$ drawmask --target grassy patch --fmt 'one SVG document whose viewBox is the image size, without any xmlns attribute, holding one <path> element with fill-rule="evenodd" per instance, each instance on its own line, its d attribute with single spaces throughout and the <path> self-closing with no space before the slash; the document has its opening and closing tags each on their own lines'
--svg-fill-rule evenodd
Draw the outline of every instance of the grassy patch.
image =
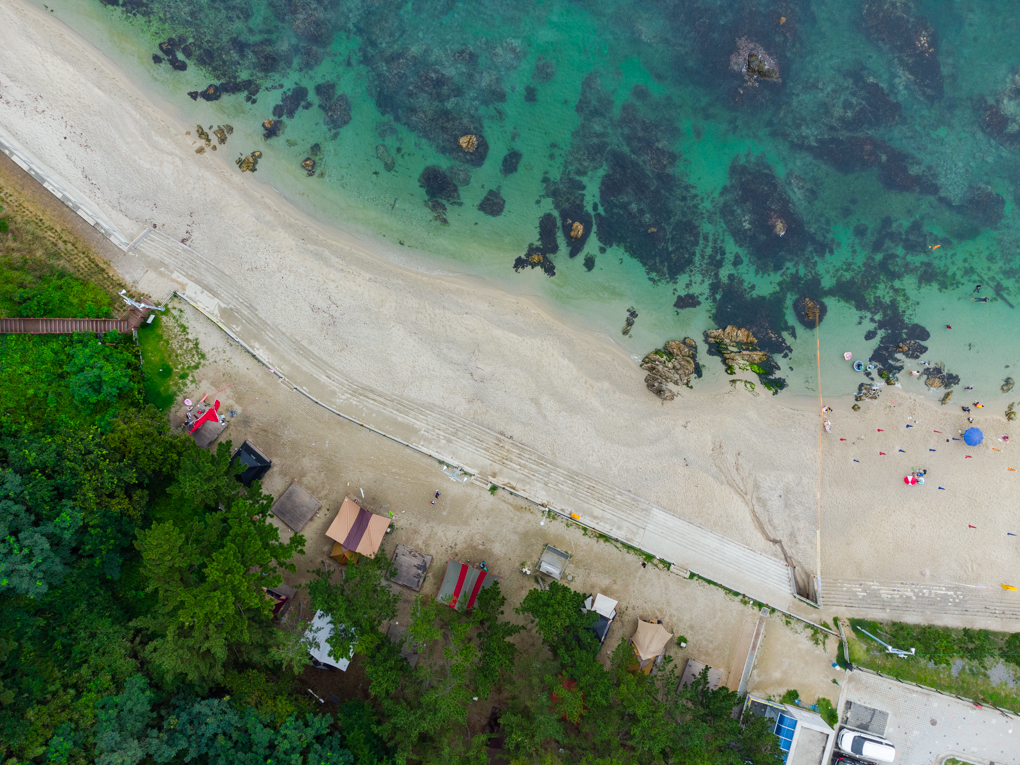
<svg viewBox="0 0 1020 765">
<path fill-rule="evenodd" d="M 790 689 L 785 692 L 781 698 L 781 703 L 795 705 L 799 702 L 799 692 L 795 689 Z"/>
<path fill-rule="evenodd" d="M 1011 669 L 1020 664 L 1020 633 L 1012 635 L 981 630 L 957 629 L 851 619 L 850 624 L 855 630 L 846 634 L 851 661 L 855 665 L 879 671 L 884 674 L 1020 713 L 1020 689 L 991 680 L 990 671 L 1002 662 Z M 914 647 L 916 656 L 901 659 L 885 652 L 885 648 L 859 631 L 858 627 L 864 629 L 896 648 L 907 650 Z M 963 662 L 954 678 L 953 662 Z"/>
<path fill-rule="evenodd" d="M 640 558 L 646 563 L 656 565 L 665 570 L 669 570 L 669 564 L 653 555 L 595 530 L 582 524 L 576 524 L 581 528 L 582 532 L 585 536 L 594 538 L 598 541 L 607 543 L 622 551 L 632 554 Z"/>
<path fill-rule="evenodd" d="M 197 369 L 204 358 L 196 341 L 188 336 L 180 317 L 180 310 L 170 307 L 165 313 L 157 314 L 151 325 L 143 325 L 139 330 L 139 343 L 143 359 L 144 389 L 146 401 L 162 411 L 170 408 L 182 390 L 190 374 Z"/>
<path fill-rule="evenodd" d="M 765 607 L 765 604 L 750 598 L 743 594 L 722 585 L 714 581 L 701 576 L 691 571 L 690 578 L 699 580 L 713 586 L 721 589 L 729 595 L 739 599 L 742 605 L 750 606 L 760 611 L 761 608 Z"/>
<path fill-rule="evenodd" d="M 838 714 L 832 702 L 828 698 L 821 697 L 816 701 L 817 710 L 825 722 L 829 725 L 834 728 L 838 722 Z"/>
</svg>

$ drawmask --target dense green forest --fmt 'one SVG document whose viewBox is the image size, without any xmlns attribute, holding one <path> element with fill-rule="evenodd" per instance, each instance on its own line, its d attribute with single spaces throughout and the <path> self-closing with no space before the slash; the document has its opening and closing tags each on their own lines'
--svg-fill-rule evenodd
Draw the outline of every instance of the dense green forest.
<svg viewBox="0 0 1020 765">
<path fill-rule="evenodd" d="M 653 678 L 627 671 L 631 653 L 625 642 L 613 649 L 608 670 L 598 659 L 599 648 L 580 607 L 583 595 L 557 584 L 530 592 L 518 609 L 542 638 L 541 648 L 522 655 L 513 638 L 524 628 L 505 619 L 506 603 L 497 586 L 482 592 L 477 609 L 466 616 L 422 596 L 415 601 L 408 636 L 422 657 L 413 669 L 380 627 L 395 616 L 398 597 L 383 583 L 391 564 L 382 556 L 347 567 L 346 573 L 321 571 L 307 588 L 312 604 L 346 627 L 330 637 L 334 656 L 355 652 L 369 680 L 369 699 L 320 706 L 295 679 L 309 668 L 301 631 L 277 623 L 262 588 L 279 584 L 305 543 L 299 535 L 284 545 L 267 517 L 272 503 L 256 482 L 247 490 L 236 480 L 228 444 L 203 452 L 188 437 L 170 430 L 166 414 L 145 404 L 138 355 L 130 335 L 0 336 L 0 760 L 4 763 L 291 763 L 295 764 L 489 763 L 489 735 L 467 728 L 468 706 L 477 698 L 502 707 L 503 763 L 688 763 L 692 765 L 779 764 L 777 741 L 759 719 L 744 728 L 730 715 L 739 699 L 730 690 L 709 690 L 704 678 L 682 689 L 672 665 Z M 112 305 L 107 293 L 62 271 L 8 256 L 0 257 L 0 315 L 107 315 Z"/>
</svg>

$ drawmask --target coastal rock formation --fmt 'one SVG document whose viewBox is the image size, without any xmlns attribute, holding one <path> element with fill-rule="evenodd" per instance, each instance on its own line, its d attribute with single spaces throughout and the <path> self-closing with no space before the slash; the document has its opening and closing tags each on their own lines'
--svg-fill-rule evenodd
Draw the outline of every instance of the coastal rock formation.
<svg viewBox="0 0 1020 765">
<path fill-rule="evenodd" d="M 730 58 L 730 69 L 743 75 L 747 85 L 756 86 L 761 81 L 781 82 L 779 66 L 775 59 L 771 56 L 758 44 L 743 36 L 737 42 L 737 46 Z"/>
<path fill-rule="evenodd" d="M 467 135 L 462 136 L 458 139 L 458 143 L 463 150 L 470 153 L 476 150 L 478 143 L 476 135 L 467 134 Z"/>
<path fill-rule="evenodd" d="M 799 322 L 806 328 L 812 329 L 821 324 L 827 312 L 827 307 L 823 300 L 802 296 L 795 300 L 793 306 L 794 312 Z"/>
<path fill-rule="evenodd" d="M 262 125 L 264 132 L 264 138 L 269 139 L 280 135 L 284 132 L 285 125 L 284 121 L 280 119 L 275 120 L 271 118 L 269 118 L 263 121 Z"/>
<path fill-rule="evenodd" d="M 908 358 L 913 359 L 919 359 L 928 351 L 928 347 L 924 345 L 916 340 L 907 339 L 898 343 L 896 347 L 896 352 L 902 354 Z"/>
<path fill-rule="evenodd" d="M 644 381 L 649 390 L 663 400 L 669 401 L 675 398 L 675 392 L 669 387 L 670 385 L 691 387 L 690 380 L 692 376 L 701 377 L 702 372 L 697 360 L 697 347 L 695 341 L 686 336 L 683 341 L 671 340 L 666 342 L 663 348 L 654 351 L 646 355 L 639 366 L 648 372 Z"/>
<path fill-rule="evenodd" d="M 621 330 L 621 334 L 628 336 L 636 321 L 638 314 L 634 307 L 629 307 L 627 310 L 627 315 L 624 326 Z"/>
<path fill-rule="evenodd" d="M 395 167 L 395 158 L 390 153 L 384 144 L 378 144 L 375 148 L 376 157 L 383 163 L 384 169 L 388 172 L 392 172 Z"/>
<path fill-rule="evenodd" d="M 951 388 L 960 382 L 959 376 L 950 372 L 940 363 L 927 367 L 922 373 L 925 378 L 925 384 L 930 388 Z"/>
<path fill-rule="evenodd" d="M 583 225 L 580 222 L 574 221 L 571 226 L 569 237 L 573 239 L 579 239 L 583 236 L 585 229 Z"/>
<path fill-rule="evenodd" d="M 505 207 L 505 201 L 498 189 L 490 189 L 477 207 L 481 212 L 494 217 L 501 215 Z"/>
<path fill-rule="evenodd" d="M 423 188 L 430 199 L 441 199 L 456 204 L 460 204 L 460 195 L 458 185 L 438 166 L 432 165 L 425 168 L 419 178 L 419 185 Z"/>
<path fill-rule="evenodd" d="M 1000 390 L 1002 393 L 1006 393 L 1010 392 L 1013 388 L 1015 383 L 1013 377 L 1006 377 L 1001 387 L 1000 385 Z"/>
<path fill-rule="evenodd" d="M 720 356 L 726 365 L 726 373 L 732 375 L 738 370 L 753 371 L 767 390 L 775 394 L 786 385 L 785 380 L 773 375 L 780 368 L 770 354 L 758 348 L 758 341 L 749 330 L 730 325 L 722 329 L 714 329 L 704 332 L 709 355 Z"/>
<path fill-rule="evenodd" d="M 873 386 L 865 382 L 861 382 L 858 387 L 858 391 L 855 395 L 855 401 L 870 400 L 878 400 L 880 396 L 881 387 L 877 386 Z M 855 405 L 855 410 L 859 410 Z"/>
<path fill-rule="evenodd" d="M 301 167 L 305 170 L 308 177 L 311 177 L 315 175 L 316 165 L 316 161 L 311 157 L 306 157 L 301 163 Z"/>
<path fill-rule="evenodd" d="M 529 244 L 526 254 L 515 259 L 514 270 L 519 272 L 523 268 L 540 268 L 549 276 L 555 275 L 555 267 L 549 256 L 559 251 L 556 227 L 556 216 L 551 213 L 545 213 L 539 221 L 539 244 L 533 243 Z"/>
<path fill-rule="evenodd" d="M 256 172 L 258 161 L 262 155 L 262 151 L 254 151 L 246 157 L 240 157 L 235 161 L 242 172 Z"/>
<path fill-rule="evenodd" d="M 865 31 L 870 38 L 884 46 L 891 52 L 902 75 L 917 88 L 925 99 L 932 102 L 944 95 L 944 81 L 937 53 L 937 34 L 925 17 L 918 14 L 915 0 L 865 0 L 862 11 Z"/>
<path fill-rule="evenodd" d="M 200 95 L 203 100 L 210 102 L 216 101 L 221 98 L 222 93 L 218 85 L 214 84 L 210 84 Z"/>
<path fill-rule="evenodd" d="M 1008 406 L 1005 412 L 1005 418 L 1009 421 L 1013 421 L 1017 418 L 1017 414 L 1014 408 L 1015 406 L 1015 402 L 1011 402 Z"/>
<path fill-rule="evenodd" d="M 217 138 L 219 144 L 225 144 L 227 141 L 227 132 L 223 126 L 219 126 L 212 132 Z"/>
</svg>

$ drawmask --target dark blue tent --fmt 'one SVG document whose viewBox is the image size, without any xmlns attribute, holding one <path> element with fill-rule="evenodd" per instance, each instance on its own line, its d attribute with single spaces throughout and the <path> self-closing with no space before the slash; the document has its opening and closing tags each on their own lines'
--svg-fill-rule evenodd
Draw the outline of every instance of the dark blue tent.
<svg viewBox="0 0 1020 765">
<path fill-rule="evenodd" d="M 964 442 L 970 446 L 975 446 L 981 444 L 983 440 L 983 433 L 979 428 L 971 427 L 964 432 Z"/>
</svg>

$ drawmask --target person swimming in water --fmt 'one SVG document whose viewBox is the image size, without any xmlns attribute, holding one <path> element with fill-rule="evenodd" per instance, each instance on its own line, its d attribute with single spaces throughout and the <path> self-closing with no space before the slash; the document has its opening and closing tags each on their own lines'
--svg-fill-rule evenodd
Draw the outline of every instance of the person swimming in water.
<svg viewBox="0 0 1020 765">
<path fill-rule="evenodd" d="M 980 298 L 971 298 L 973 302 L 978 302 L 985 303 L 989 302 L 989 298 L 987 297 L 984 297 Z"/>
</svg>

